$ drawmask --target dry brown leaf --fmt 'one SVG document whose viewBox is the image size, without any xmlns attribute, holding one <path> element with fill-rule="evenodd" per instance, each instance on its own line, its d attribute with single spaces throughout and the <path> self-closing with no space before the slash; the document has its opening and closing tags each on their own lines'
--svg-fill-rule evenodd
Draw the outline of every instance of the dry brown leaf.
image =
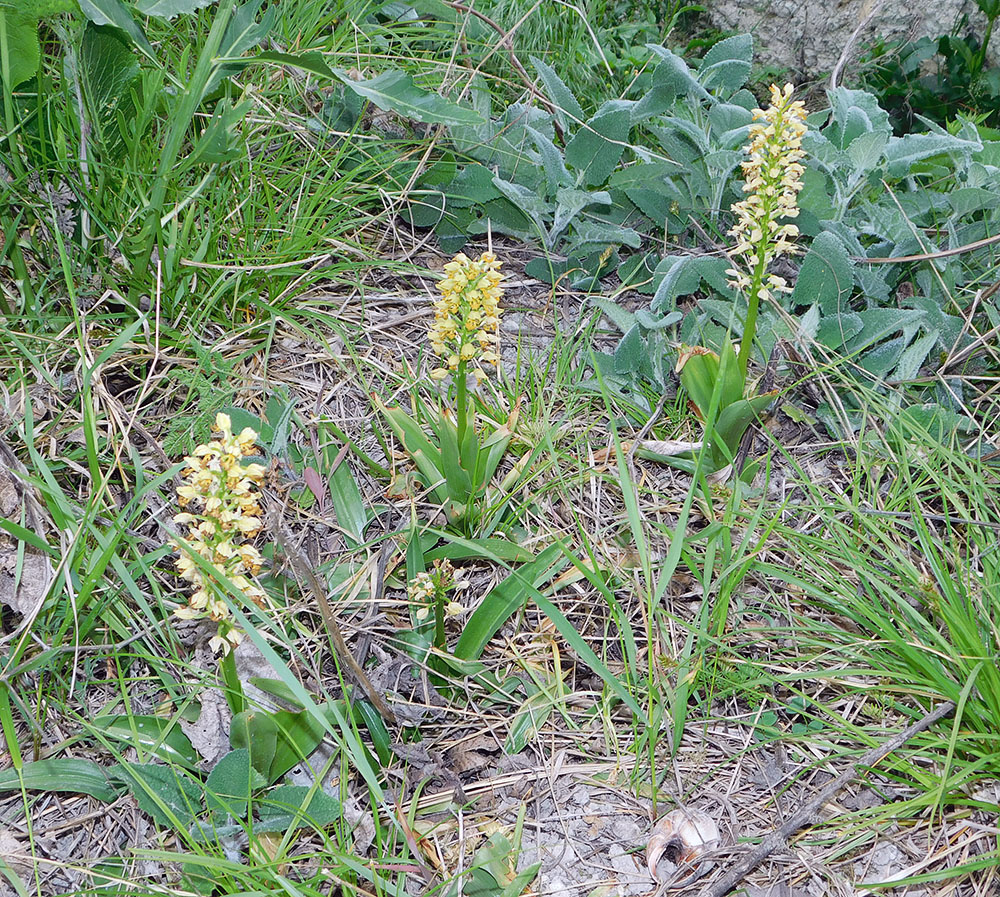
<svg viewBox="0 0 1000 897">
<path fill-rule="evenodd" d="M 36 614 L 54 578 L 54 570 L 49 557 L 24 544 L 6 532 L 0 532 L 0 603 L 8 606 L 24 618 L 31 618 Z M 27 473 L 11 450 L 0 442 L 0 516 L 16 524 L 34 530 L 39 536 L 43 536 L 37 501 L 14 471 Z"/>
</svg>

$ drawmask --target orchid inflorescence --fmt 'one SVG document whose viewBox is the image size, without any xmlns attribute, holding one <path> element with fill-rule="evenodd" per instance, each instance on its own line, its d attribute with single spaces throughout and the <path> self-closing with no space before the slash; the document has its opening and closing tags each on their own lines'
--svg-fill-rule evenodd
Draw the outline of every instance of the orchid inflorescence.
<svg viewBox="0 0 1000 897">
<path fill-rule="evenodd" d="M 500 263 L 492 252 L 485 252 L 473 261 L 462 252 L 444 266 L 446 277 L 437 284 L 442 296 L 435 302 L 435 319 L 428 335 L 433 352 L 444 359 L 444 365 L 433 370 L 430 377 L 442 379 L 470 364 L 477 381 L 481 382 L 487 375 L 481 365 L 498 365 L 500 360 L 497 348 L 502 293 Z"/>
<path fill-rule="evenodd" d="M 448 600 L 448 592 L 461 591 L 468 587 L 469 583 L 448 559 L 436 559 L 431 570 L 418 572 L 410 582 L 407 590 L 409 599 L 419 605 L 415 615 L 418 621 L 426 620 L 439 602 L 446 616 L 456 616 L 464 613 L 463 605 L 453 600 Z"/>
<path fill-rule="evenodd" d="M 184 511 L 173 518 L 175 524 L 187 526 L 187 543 L 170 540 L 180 555 L 176 563 L 178 574 L 195 588 L 187 604 L 176 609 L 175 615 L 185 620 L 205 616 L 218 623 L 217 634 L 209 641 L 212 649 L 226 654 L 242 641 L 243 634 L 232 619 L 229 607 L 223 597 L 223 578 L 257 605 L 263 605 L 266 595 L 251 579 L 261 569 L 262 557 L 250 541 L 263 528 L 257 490 L 263 481 L 266 468 L 258 463 L 243 463 L 242 459 L 256 453 L 256 434 L 249 426 L 234 436 L 230 416 L 219 412 L 213 429 L 219 433 L 219 438 L 197 447 L 192 455 L 185 458 L 186 468 L 181 472 L 187 482 L 177 488 L 178 502 Z M 218 573 L 207 573 L 192 555 L 197 554 Z"/>
<path fill-rule="evenodd" d="M 798 228 L 787 220 L 798 216 L 798 194 L 803 186 L 802 139 L 807 130 L 804 103 L 791 100 L 793 86 L 787 83 L 783 89 L 771 85 L 771 104 L 766 110 L 754 109 L 746 151 L 749 157 L 742 165 L 746 198 L 732 205 L 737 221 L 729 233 L 737 239 L 731 254 L 742 259 L 727 271 L 731 286 L 747 295 L 749 307 L 740 354 L 740 368 L 745 371 L 760 300 L 770 300 L 774 291 L 786 292 L 790 290 L 784 279 L 768 271 L 769 266 L 780 255 L 795 251 L 792 241 L 798 234 Z"/>
</svg>

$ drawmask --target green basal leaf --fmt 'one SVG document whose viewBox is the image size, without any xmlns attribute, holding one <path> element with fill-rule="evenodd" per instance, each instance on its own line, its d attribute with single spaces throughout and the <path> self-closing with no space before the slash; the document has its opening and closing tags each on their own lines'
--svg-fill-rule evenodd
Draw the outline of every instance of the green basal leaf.
<svg viewBox="0 0 1000 897">
<path fill-rule="evenodd" d="M 473 660 L 479 658 L 486 645 L 512 614 L 525 604 L 530 596 L 530 591 L 525 588 L 528 582 L 535 588 L 539 588 L 552 579 L 566 566 L 568 560 L 559 546 L 554 545 L 543 549 L 533 561 L 518 568 L 493 588 L 469 618 L 453 652 L 459 658 Z"/>
<path fill-rule="evenodd" d="M 682 348 L 680 379 L 691 400 L 704 420 L 708 415 L 717 394 L 718 413 L 743 397 L 745 382 L 731 344 L 727 339 L 723 344 L 721 355 L 701 347 Z"/>
<path fill-rule="evenodd" d="M 728 405 L 721 411 L 714 428 L 712 451 L 719 447 L 715 440 L 720 440 L 725 447 L 726 463 L 730 461 L 735 453 L 744 434 L 749 426 L 754 423 L 773 401 L 777 393 L 773 392 L 748 399 L 741 399 Z M 716 461 L 722 460 L 717 457 Z"/>
<path fill-rule="evenodd" d="M 278 728 L 270 714 L 262 710 L 246 710 L 233 717 L 230 730 L 230 744 L 233 749 L 245 749 L 249 751 L 252 764 L 256 770 L 264 776 L 268 777 L 275 755 L 278 736 Z"/>
<path fill-rule="evenodd" d="M 193 770 L 198 768 L 200 760 L 189 739 L 174 721 L 155 716 L 133 715 L 114 715 L 95 718 L 90 725 L 108 737 L 135 746 L 141 746 L 144 751 L 167 763 L 177 763 Z"/>
<path fill-rule="evenodd" d="M 253 826 L 255 832 L 282 832 L 303 828 L 321 829 L 342 818 L 343 808 L 339 801 L 320 790 L 306 786 L 286 785 L 277 787 L 254 802 L 259 819 Z"/>
<path fill-rule="evenodd" d="M 393 758 L 391 747 L 393 740 L 389 733 L 381 716 L 372 705 L 365 700 L 355 700 L 351 705 L 355 721 L 363 724 L 369 733 L 379 761 L 383 767 L 389 766 Z"/>
<path fill-rule="evenodd" d="M 247 749 L 235 749 L 223 756 L 211 771 L 205 783 L 205 799 L 209 811 L 217 811 L 238 819 L 246 818 L 248 806 L 253 792 L 267 785 L 267 779 L 256 769 L 251 761 L 251 752 Z"/>
<path fill-rule="evenodd" d="M 107 771 L 94 761 L 81 758 L 50 758 L 24 764 L 19 771 L 13 767 L 0 771 L 0 792 L 27 790 L 86 794 L 106 803 L 114 802 L 121 794 L 121 788 L 110 781 Z"/>
<path fill-rule="evenodd" d="M 460 542 L 447 542 L 424 553 L 423 557 L 427 561 L 446 558 L 453 561 L 477 558 L 497 559 L 510 563 L 525 563 L 534 559 L 535 555 L 528 549 L 505 538 L 493 537 L 489 538 L 472 538 L 464 539 Z"/>
<path fill-rule="evenodd" d="M 345 455 L 329 476 L 329 492 L 338 524 L 355 543 L 360 544 L 364 539 L 364 533 L 371 519 L 368 506 L 361 493 L 354 475 Z"/>
<path fill-rule="evenodd" d="M 322 740 L 325 730 L 320 722 L 306 711 L 276 711 L 270 714 L 277 730 L 276 746 L 273 759 L 266 776 L 269 782 L 274 782 L 287 772 L 310 756 Z M 325 709 L 327 705 L 321 704 L 319 709 Z"/>
</svg>

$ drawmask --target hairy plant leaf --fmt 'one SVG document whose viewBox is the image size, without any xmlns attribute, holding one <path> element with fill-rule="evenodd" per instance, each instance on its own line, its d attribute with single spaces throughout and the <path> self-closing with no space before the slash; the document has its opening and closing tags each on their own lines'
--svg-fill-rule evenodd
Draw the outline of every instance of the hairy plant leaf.
<svg viewBox="0 0 1000 897">
<path fill-rule="evenodd" d="M 241 748 L 230 751 L 221 758 L 212 769 L 205 783 L 205 799 L 209 810 L 219 811 L 239 819 L 246 818 L 248 805 L 253 792 L 267 785 L 267 779 L 256 769 L 251 761 L 251 752 L 247 749 Z"/>
<path fill-rule="evenodd" d="M 606 108 L 601 109 L 587 122 L 580 127 L 566 147 L 565 158 L 567 164 L 582 174 L 583 183 L 589 186 L 603 186 L 618 164 L 624 151 L 630 128 L 630 119 L 628 110 L 619 106 L 606 104 Z"/>
<path fill-rule="evenodd" d="M 570 90 L 558 76 L 553 68 L 535 56 L 530 56 L 530 61 L 538 73 L 555 108 L 553 113 L 564 134 L 574 129 L 570 126 L 584 121 L 585 113 L 576 98 Z"/>
<path fill-rule="evenodd" d="M 651 310 L 661 314 L 673 311 L 675 302 L 678 297 L 688 295 L 698 290 L 703 280 L 720 292 L 728 292 L 726 269 L 731 266 L 727 259 L 714 256 L 668 256 L 661 261 L 654 273 L 654 283 L 659 278 L 651 303 Z"/>
<path fill-rule="evenodd" d="M 933 134 L 917 133 L 891 139 L 886 147 L 885 155 L 889 176 L 900 177 L 907 175 L 915 163 L 944 153 L 958 153 L 967 157 L 983 148 L 982 141 L 978 139 L 972 140 L 946 134 Z"/>
<path fill-rule="evenodd" d="M 355 80 L 339 69 L 333 69 L 334 74 L 350 90 L 375 104 L 378 108 L 395 112 L 407 119 L 428 124 L 463 125 L 475 125 L 483 123 L 481 116 L 472 109 L 458 105 L 437 94 L 417 86 L 409 74 L 394 70 L 385 72 L 373 78 L 365 80 Z"/>
<path fill-rule="evenodd" d="M 135 7 L 140 14 L 161 18 L 172 19 L 179 15 L 189 14 L 213 4 L 217 0 L 136 0 Z"/>
<path fill-rule="evenodd" d="M 142 810 L 163 827 L 186 829 L 191 825 L 196 815 L 202 811 L 202 785 L 174 767 L 126 762 L 120 765 L 122 776 Z"/>
<path fill-rule="evenodd" d="M 744 85 L 750 73 L 753 53 L 753 38 L 748 32 L 727 38 L 717 42 L 706 53 L 699 67 L 698 79 L 705 88 L 718 90 L 726 94 L 732 94 Z"/>
<path fill-rule="evenodd" d="M 142 28 L 135 20 L 127 5 L 121 0 L 79 0 L 79 6 L 84 15 L 94 24 L 99 26 L 108 25 L 118 28 L 130 37 L 135 44 L 152 59 L 154 52 Z"/>
<path fill-rule="evenodd" d="M 792 304 L 800 306 L 818 304 L 824 315 L 835 315 L 847 310 L 854 284 L 854 267 L 841 240 L 830 231 L 822 231 L 813 241 L 801 266 L 791 297 Z"/>
<path fill-rule="evenodd" d="M 877 98 L 866 91 L 838 87 L 828 92 L 831 109 L 831 121 L 824 130 L 824 137 L 839 149 L 845 150 L 859 135 L 873 131 L 880 131 L 887 134 L 891 133 L 888 113 L 879 106 Z"/>
<path fill-rule="evenodd" d="M 320 790 L 308 786 L 284 785 L 275 788 L 254 802 L 260 820 L 253 825 L 256 832 L 281 832 L 302 828 L 322 828 L 341 818 L 343 809 L 339 801 Z"/>
<path fill-rule="evenodd" d="M 665 47 L 654 44 L 647 44 L 646 48 L 661 61 L 654 69 L 651 82 L 652 91 L 660 91 L 671 99 L 690 93 L 698 98 L 710 102 L 712 97 L 691 71 L 684 60 Z M 632 114 L 645 114 L 645 110 L 640 110 L 643 104 L 641 99 Z"/>
</svg>

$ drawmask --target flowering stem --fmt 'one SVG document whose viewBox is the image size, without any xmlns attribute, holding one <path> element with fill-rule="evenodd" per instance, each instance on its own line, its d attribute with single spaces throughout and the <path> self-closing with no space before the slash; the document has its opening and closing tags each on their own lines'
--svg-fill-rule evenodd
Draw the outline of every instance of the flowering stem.
<svg viewBox="0 0 1000 897">
<path fill-rule="evenodd" d="M 740 372 L 745 381 L 751 347 L 755 337 L 756 323 L 759 310 L 761 289 L 766 272 L 768 260 L 765 253 L 758 253 L 751 281 L 751 285 L 747 293 L 748 307 L 740 344 L 740 349 L 737 361 Z"/>
<path fill-rule="evenodd" d="M 468 417 L 467 362 L 460 360 L 456 372 L 456 411 L 458 444 L 460 457 L 464 443 L 467 428 L 469 424 Z M 466 459 L 462 458 L 463 465 Z"/>
<path fill-rule="evenodd" d="M 434 646 L 442 650 L 446 650 L 445 617 L 445 597 L 435 594 L 434 599 L 435 630 L 434 639 Z"/>
</svg>

